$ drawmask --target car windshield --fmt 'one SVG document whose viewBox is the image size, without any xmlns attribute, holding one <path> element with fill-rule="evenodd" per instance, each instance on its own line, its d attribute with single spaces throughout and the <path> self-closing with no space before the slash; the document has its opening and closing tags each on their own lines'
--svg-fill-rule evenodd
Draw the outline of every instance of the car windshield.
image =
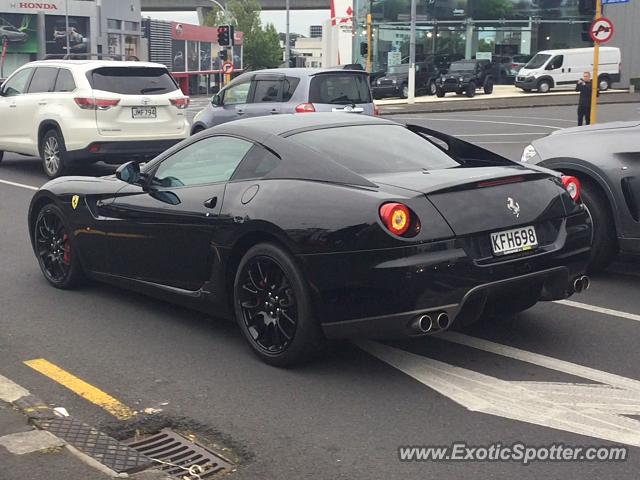
<svg viewBox="0 0 640 480">
<path fill-rule="evenodd" d="M 452 63 L 450 66 L 449 71 L 452 72 L 473 71 L 476 67 L 476 63 L 472 62 L 458 62 L 456 63 Z"/>
<path fill-rule="evenodd" d="M 552 55 L 546 54 L 536 54 L 532 60 L 530 61 L 525 66 L 526 69 L 536 69 L 540 68 L 548 61 L 551 56 Z"/>
<path fill-rule="evenodd" d="M 372 100 L 369 85 L 368 76 L 363 74 L 346 72 L 344 73 L 321 74 L 313 77 L 310 84 L 309 99 L 309 103 L 328 104 L 339 104 L 343 105 L 354 104 L 371 103 Z"/>
<path fill-rule="evenodd" d="M 103 67 L 92 71 L 87 74 L 91 85 L 94 90 L 98 90 L 120 94 L 129 95 L 159 95 L 168 93 L 178 90 L 177 85 L 167 70 L 163 68 L 137 67 Z"/>
<path fill-rule="evenodd" d="M 461 165 L 424 138 L 399 125 L 363 125 L 321 129 L 303 132 L 290 136 L 289 139 L 328 157 L 357 174 L 364 175 L 371 175 L 404 172 L 416 172 L 457 167 Z"/>
</svg>

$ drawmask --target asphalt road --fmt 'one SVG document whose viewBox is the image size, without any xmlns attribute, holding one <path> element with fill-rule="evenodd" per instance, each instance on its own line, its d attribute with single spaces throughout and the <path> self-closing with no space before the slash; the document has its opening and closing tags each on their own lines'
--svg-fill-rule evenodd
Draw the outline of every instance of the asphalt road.
<svg viewBox="0 0 640 480">
<path fill-rule="evenodd" d="M 479 324 L 462 335 L 378 344 L 339 343 L 321 361 L 288 371 L 265 366 L 252 355 L 235 326 L 204 315 L 97 283 L 72 292 L 52 289 L 41 275 L 29 244 L 25 219 L 32 190 L 0 182 L 0 372 L 47 401 L 67 408 L 73 415 L 117 434 L 126 424 L 25 365 L 24 361 L 42 357 L 114 396 L 132 409 L 162 408 L 157 418 L 200 432 L 235 450 L 243 460 L 233 479 L 454 479 L 463 478 L 528 479 L 551 478 L 577 479 L 596 478 L 637 479 L 640 466 L 640 353 L 637 340 L 640 334 L 640 275 L 637 262 L 621 259 L 606 273 L 597 276 L 590 291 L 570 299 L 581 304 L 540 304 L 511 320 Z M 529 140 L 573 124 L 574 108 L 545 108 L 393 117 L 441 129 L 495 150 L 515 160 Z M 630 445 L 627 462 L 537 463 L 526 467 L 516 463 L 399 462 L 398 447 L 448 445 L 458 440 L 473 445 L 525 443 L 529 445 Z M 8 155 L 0 167 L 0 180 L 38 187 L 46 181 L 38 160 Z M 601 120 L 639 119 L 638 105 L 609 105 L 601 109 Z M 110 170 L 106 168 L 81 173 L 96 174 Z"/>
</svg>

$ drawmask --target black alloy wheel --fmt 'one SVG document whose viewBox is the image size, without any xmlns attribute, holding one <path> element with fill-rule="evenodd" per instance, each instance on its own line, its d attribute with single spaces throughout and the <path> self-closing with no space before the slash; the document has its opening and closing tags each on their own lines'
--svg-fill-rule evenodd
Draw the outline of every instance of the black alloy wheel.
<svg viewBox="0 0 640 480">
<path fill-rule="evenodd" d="M 431 95 L 436 95 L 437 93 L 437 87 L 436 82 L 432 80 L 432 81 L 429 82 L 428 87 L 428 94 Z"/>
<path fill-rule="evenodd" d="M 473 82 L 469 82 L 468 87 L 467 85 L 465 93 L 468 98 L 472 98 L 475 97 L 476 93 L 476 84 Z"/>
<path fill-rule="evenodd" d="M 54 286 L 58 288 L 70 288 L 81 278 L 81 270 L 78 259 L 74 255 L 70 234 L 63 219 L 61 211 L 55 205 L 47 205 L 39 213 L 34 226 L 34 246 L 40 267 L 46 279 Z"/>
<path fill-rule="evenodd" d="M 302 275 L 290 255 L 278 246 L 270 244 L 259 244 L 249 250 L 240 263 L 235 279 L 234 292 L 236 317 L 243 334 L 253 349 L 264 362 L 277 366 L 285 366 L 305 360 L 315 353 L 322 342 L 322 335 L 319 327 L 312 316 L 309 298 Z"/>
</svg>

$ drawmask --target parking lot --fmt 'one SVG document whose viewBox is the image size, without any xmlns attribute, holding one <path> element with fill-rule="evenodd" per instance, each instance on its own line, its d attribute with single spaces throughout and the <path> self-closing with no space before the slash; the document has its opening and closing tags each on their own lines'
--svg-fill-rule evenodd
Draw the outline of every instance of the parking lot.
<svg viewBox="0 0 640 480">
<path fill-rule="evenodd" d="M 311 478 L 315 479 L 540 478 L 598 478 L 637 479 L 640 460 L 640 352 L 637 347 L 640 331 L 639 260 L 621 258 L 605 273 L 595 276 L 590 290 L 567 301 L 540 304 L 512 319 L 477 324 L 467 331 L 420 339 L 392 342 L 335 343 L 322 360 L 289 370 L 269 367 L 252 355 L 234 324 L 105 285 L 91 284 L 74 292 L 52 289 L 41 275 L 28 240 L 26 221 L 28 205 L 34 189 L 46 182 L 40 160 L 7 154 L 0 168 L 0 307 L 0 371 L 50 403 L 63 407 L 85 422 L 116 432 L 128 424 L 24 364 L 25 360 L 45 359 L 104 391 L 139 413 L 140 426 L 155 420 L 212 437 L 239 456 L 240 467 L 230 478 L 246 479 Z M 495 151 L 511 159 L 519 159 L 524 147 L 533 139 L 576 124 L 575 107 L 547 107 L 543 108 L 433 114 L 395 115 L 391 119 L 441 130 Z M 630 448 L 627 462 L 535 463 L 526 467 L 515 462 L 399 462 L 400 446 L 440 446 L 459 441 L 476 446 L 503 444 L 595 446 L 619 444 Z M 602 105 L 599 121 L 639 119 L 639 104 Z M 111 173 L 114 167 L 98 166 L 77 173 L 96 175 Z M 202 98 L 188 110 L 191 116 L 208 100 Z M 152 415 L 141 413 L 146 409 L 156 409 Z"/>
</svg>

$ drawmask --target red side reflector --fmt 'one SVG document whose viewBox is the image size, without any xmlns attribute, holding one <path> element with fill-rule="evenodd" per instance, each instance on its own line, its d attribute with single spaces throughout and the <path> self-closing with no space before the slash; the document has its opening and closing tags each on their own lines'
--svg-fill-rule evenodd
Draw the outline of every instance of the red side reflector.
<svg viewBox="0 0 640 480">
<path fill-rule="evenodd" d="M 389 231 L 397 236 L 401 236 L 407 232 L 411 224 L 411 217 L 409 209 L 405 205 L 398 203 L 388 203 L 381 206 L 379 213 L 381 219 Z"/>
<path fill-rule="evenodd" d="M 509 184 L 518 183 L 523 181 L 523 177 L 520 176 L 516 177 L 512 177 L 496 180 L 481 182 L 476 185 L 477 188 L 493 187 L 503 185 Z"/>
<path fill-rule="evenodd" d="M 101 149 L 101 145 L 99 144 L 94 144 L 89 148 L 89 152 L 92 153 L 99 153 Z"/>
<path fill-rule="evenodd" d="M 298 113 L 312 113 L 316 111 L 314 105 L 311 103 L 304 103 L 297 106 L 296 105 L 295 112 Z"/>
<path fill-rule="evenodd" d="M 564 187 L 575 202 L 579 202 L 581 193 L 581 184 L 578 178 L 571 176 L 562 176 L 562 183 Z"/>
<path fill-rule="evenodd" d="M 190 102 L 190 98 L 188 97 L 184 97 L 182 98 L 170 99 L 171 104 L 179 109 L 186 109 L 188 106 Z"/>
</svg>

